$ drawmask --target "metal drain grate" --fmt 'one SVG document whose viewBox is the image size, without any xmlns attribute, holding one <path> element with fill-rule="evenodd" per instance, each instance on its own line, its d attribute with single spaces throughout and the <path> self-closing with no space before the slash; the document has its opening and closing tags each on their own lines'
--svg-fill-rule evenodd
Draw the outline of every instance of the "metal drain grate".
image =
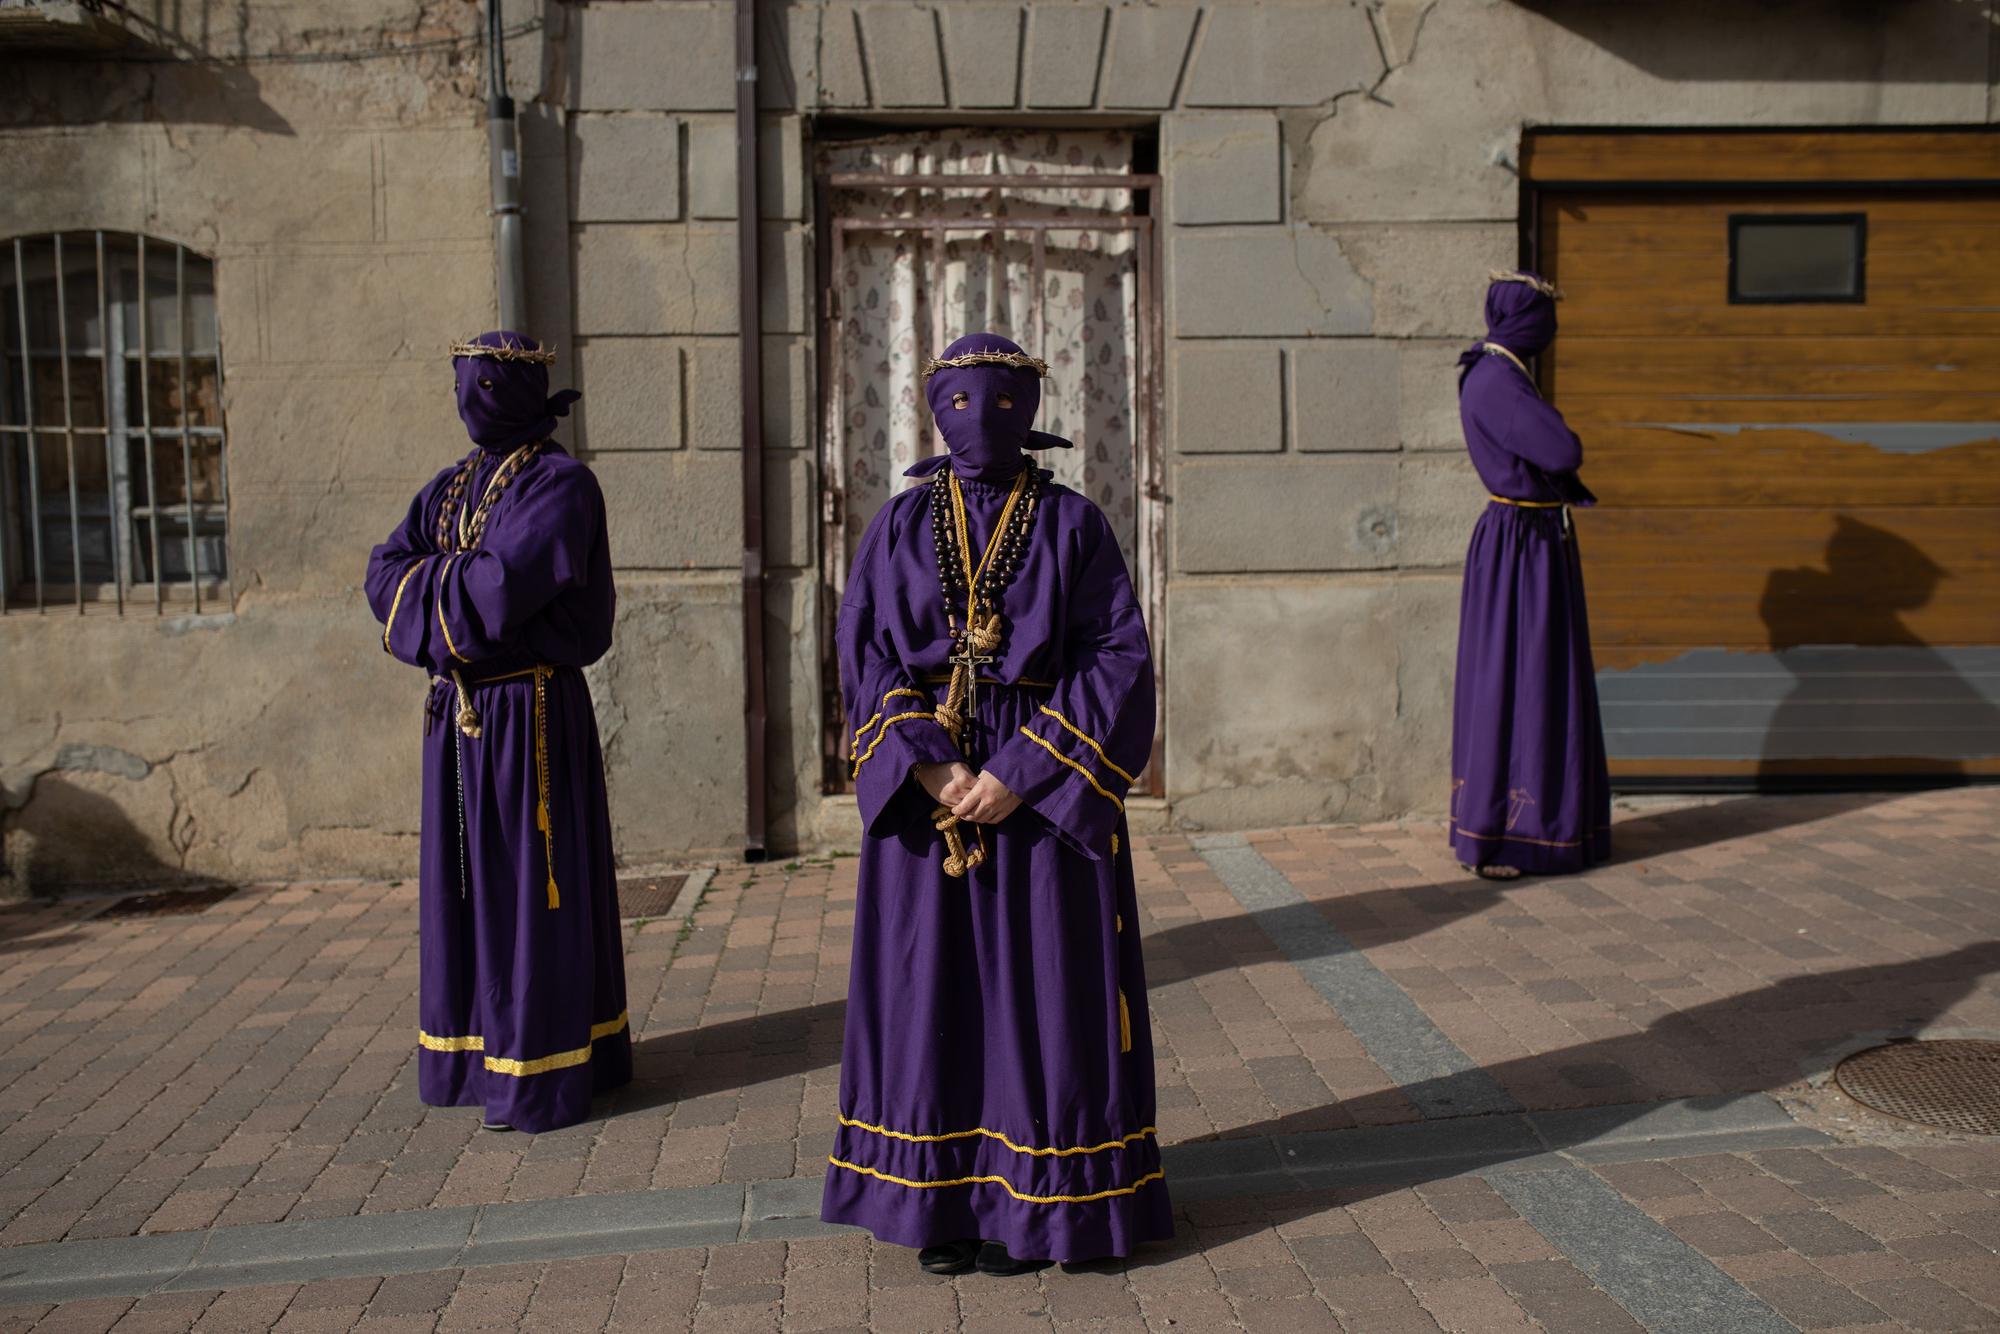
<svg viewBox="0 0 2000 1334">
<path fill-rule="evenodd" d="M 236 893 L 235 887 L 226 885 L 184 890 L 178 889 L 149 892 L 120 898 L 98 915 L 99 919 L 160 917 L 198 914 Z"/>
<path fill-rule="evenodd" d="M 662 917 L 668 913 L 688 878 L 687 872 L 618 879 L 617 892 L 621 919 Z"/>
<path fill-rule="evenodd" d="M 1901 1041 L 1863 1051 L 1844 1060 L 1835 1071 L 1835 1080 L 1850 1097 L 1875 1110 L 1920 1124 L 1973 1134 L 2000 1135 L 2000 1041 L 1976 1040 Z"/>
</svg>

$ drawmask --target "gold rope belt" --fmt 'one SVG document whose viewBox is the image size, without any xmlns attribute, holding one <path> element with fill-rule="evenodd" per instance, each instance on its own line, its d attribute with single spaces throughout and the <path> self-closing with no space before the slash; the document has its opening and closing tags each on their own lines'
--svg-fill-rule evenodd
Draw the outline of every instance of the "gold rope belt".
<svg viewBox="0 0 2000 1334">
<path fill-rule="evenodd" d="M 1539 509 L 1554 508 L 1565 508 L 1566 501 L 1546 502 L 1523 500 L 1494 495 L 1489 493 L 1489 500 L 1501 504 L 1523 508 Z"/>
<path fill-rule="evenodd" d="M 540 664 L 527 668 L 467 682 L 461 672 L 453 670 L 448 678 L 434 678 L 440 684 L 449 679 L 455 690 L 459 708 L 455 721 L 463 736 L 477 740 L 483 735 L 483 727 L 472 703 L 471 688 L 533 677 L 535 692 L 534 727 L 534 756 L 537 791 L 537 828 L 544 838 L 545 850 L 547 908 L 552 910 L 560 907 L 560 895 L 555 872 L 551 807 L 551 783 L 547 741 L 547 683 L 557 670 L 554 666 Z M 427 731 L 430 713 L 426 709 Z"/>
</svg>

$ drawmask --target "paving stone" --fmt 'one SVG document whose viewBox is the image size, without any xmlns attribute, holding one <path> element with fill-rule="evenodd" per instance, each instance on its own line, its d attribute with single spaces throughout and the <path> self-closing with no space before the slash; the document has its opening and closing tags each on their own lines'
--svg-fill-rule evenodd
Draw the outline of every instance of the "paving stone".
<svg viewBox="0 0 2000 1334">
<path fill-rule="evenodd" d="M 1265 920 L 1234 897 L 1185 835 L 1135 839 L 1169 1166 L 1190 1164 L 1176 1242 L 1107 1275 L 1050 1271 L 1019 1287 L 919 1275 L 909 1252 L 850 1234 L 532 1263 L 231 1289 L 80 1301 L 36 1315 L 44 1329 L 176 1321 L 205 1329 L 580 1327 L 889 1327 L 1049 1327 L 1052 1312 L 1096 1312 L 1104 1327 L 1305 1327 L 1631 1329 L 1630 1313 L 1574 1261 L 1589 1248 L 1555 1223 L 1530 1226 L 1495 1187 L 1569 1160 L 1795 1325 L 1999 1328 L 1992 1145 L 1867 1141 L 1869 1126 L 1796 1144 L 1763 1137 L 1803 1132 L 1767 1091 L 1810 1103 L 1797 1074 L 1830 1040 L 1912 1022 L 2000 1028 L 1991 908 L 1950 891 L 1990 861 L 2000 799 L 1991 788 L 1947 792 L 1738 800 L 1620 809 L 1619 860 L 1574 881 L 1495 888 L 1463 879 L 1430 828 L 1301 828 L 1239 837 L 1295 889 L 1294 916 Z M 414 892 L 377 886 L 300 887 L 240 897 L 224 916 L 72 925 L 58 944 L 18 951 L 0 924 L 0 1212 L 9 1242 L 52 1230 L 122 1242 L 171 1200 L 225 1192 L 213 1254 L 228 1258 L 245 1224 L 318 1211 L 371 1210 L 340 1225 L 394 1231 L 433 1202 L 561 1194 L 531 1207 L 656 1208 L 656 1179 L 708 1186 L 731 1160 L 805 1175 L 731 1191 L 715 1226 L 816 1226 L 813 1167 L 829 1140 L 854 892 L 852 859 L 752 868 L 714 885 L 685 941 L 674 923 L 627 938 L 641 1080 L 581 1128 L 506 1146 L 473 1134 L 473 1113 L 416 1103 L 407 1034 L 415 1025 Z M 1356 1034 L 1369 1025 L 1314 985 L 1316 942 L 1362 957 L 1414 1016 L 1446 1037 L 1529 1112 L 1429 1122 Z M 1800 925 L 1833 959 L 1781 949 Z M 197 1242 L 190 1231 L 138 1239 L 149 1245 Z"/>
<path fill-rule="evenodd" d="M 1800 1277 L 1778 1277 L 1752 1283 L 1753 1290 L 1787 1319 L 1805 1329 L 1822 1329 L 1850 1325 L 1866 1325 L 1885 1319 L 1882 1311 L 1839 1286 L 1821 1279 Z"/>
</svg>

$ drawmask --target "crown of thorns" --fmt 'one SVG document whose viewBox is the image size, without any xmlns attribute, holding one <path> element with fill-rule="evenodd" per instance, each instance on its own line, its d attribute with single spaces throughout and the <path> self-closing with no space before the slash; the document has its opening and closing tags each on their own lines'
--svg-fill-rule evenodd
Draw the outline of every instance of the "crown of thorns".
<svg viewBox="0 0 2000 1334">
<path fill-rule="evenodd" d="M 497 345 L 489 345 L 470 340 L 462 340 L 451 344 L 450 352 L 453 357 L 485 357 L 504 362 L 523 362 L 549 366 L 556 361 L 554 348 L 531 348 L 509 340 Z"/>
<path fill-rule="evenodd" d="M 926 381 L 942 369 L 1000 365 L 1018 367 L 1034 371 L 1038 377 L 1048 377 L 1049 367 L 1046 362 L 1019 352 L 977 351 L 950 358 L 928 360 L 923 367 L 922 378 Z"/>
<path fill-rule="evenodd" d="M 1521 272 L 1495 269 L 1489 272 L 1489 282 L 1513 282 L 1527 285 L 1543 295 L 1553 300 L 1560 300 L 1562 295 L 1559 289 L 1549 282 L 1534 275 Z"/>
</svg>

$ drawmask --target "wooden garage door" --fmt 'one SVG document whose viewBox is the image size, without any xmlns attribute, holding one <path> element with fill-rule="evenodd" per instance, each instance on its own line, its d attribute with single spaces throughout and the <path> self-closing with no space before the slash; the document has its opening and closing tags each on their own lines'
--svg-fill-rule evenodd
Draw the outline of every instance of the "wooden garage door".
<svg viewBox="0 0 2000 1334">
<path fill-rule="evenodd" d="M 1585 477 L 1604 503 L 1579 519 L 1608 743 L 1618 777 L 1771 779 L 2000 773 L 2000 187 L 2000 138 L 1978 134 L 1550 136 L 1531 145 L 1533 252 L 1563 293 L 1558 342 L 1539 367 L 1544 387 L 1586 442 Z"/>
</svg>

